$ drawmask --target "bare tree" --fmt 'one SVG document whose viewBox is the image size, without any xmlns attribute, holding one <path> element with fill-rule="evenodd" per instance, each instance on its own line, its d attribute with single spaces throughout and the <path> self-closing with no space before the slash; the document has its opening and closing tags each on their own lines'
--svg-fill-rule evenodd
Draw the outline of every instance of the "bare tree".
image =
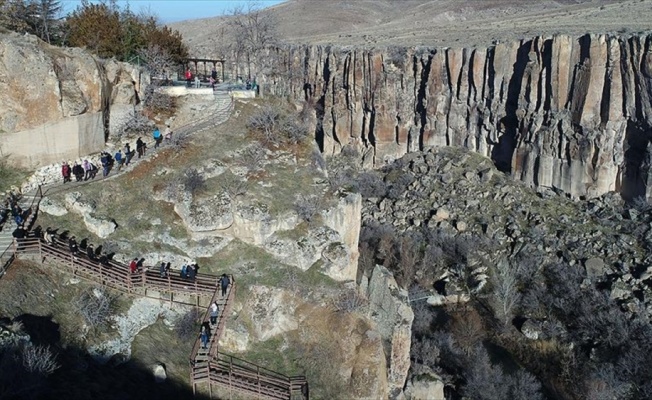
<svg viewBox="0 0 652 400">
<path fill-rule="evenodd" d="M 153 78 L 158 78 L 167 81 L 169 71 L 175 66 L 175 64 L 173 59 L 167 50 L 156 44 L 151 44 L 146 47 L 139 50 L 138 54 L 144 61 L 146 70 L 150 73 Z"/>
<path fill-rule="evenodd" d="M 74 306 L 82 316 L 90 327 L 94 329 L 105 323 L 111 315 L 114 301 L 114 297 L 102 288 L 96 288 L 91 290 L 87 290 L 81 293 L 73 303 Z"/>
<path fill-rule="evenodd" d="M 516 273 L 510 268 L 510 264 L 505 260 L 500 260 L 495 266 L 491 277 L 491 281 L 493 288 L 493 298 L 495 302 L 494 308 L 498 316 L 506 326 L 511 319 L 514 311 L 519 302 L 521 296 L 518 290 L 518 282 Z"/>
<path fill-rule="evenodd" d="M 276 34 L 275 29 L 277 25 L 277 21 L 272 14 L 263 10 L 260 3 L 254 1 L 250 1 L 243 5 L 237 6 L 230 11 L 231 17 L 227 23 L 233 32 L 235 41 L 234 45 L 238 64 L 240 57 L 245 57 L 247 65 L 247 73 L 249 80 L 252 77 L 251 64 L 256 57 L 260 50 L 276 41 Z"/>
<path fill-rule="evenodd" d="M 27 371 L 43 375 L 49 375 L 61 366 L 56 361 L 56 357 L 52 352 L 48 346 L 26 346 L 23 351 L 22 356 L 23 366 Z"/>
<path fill-rule="evenodd" d="M 221 188 L 233 202 L 238 196 L 244 195 L 247 191 L 248 187 L 247 182 L 231 174 L 225 174 L 220 184 Z"/>
<path fill-rule="evenodd" d="M 254 113 L 249 119 L 248 124 L 249 129 L 262 133 L 266 142 L 276 144 L 279 139 L 277 133 L 281 119 L 281 115 L 277 108 L 270 105 L 265 105 Z"/>
</svg>

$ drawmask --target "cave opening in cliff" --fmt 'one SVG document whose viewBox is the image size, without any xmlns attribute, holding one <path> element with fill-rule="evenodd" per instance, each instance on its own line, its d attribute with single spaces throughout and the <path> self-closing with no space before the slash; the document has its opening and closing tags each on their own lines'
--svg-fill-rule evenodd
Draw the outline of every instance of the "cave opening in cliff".
<svg viewBox="0 0 652 400">
<path fill-rule="evenodd" d="M 631 200 L 640 197 L 645 197 L 647 192 L 648 178 L 652 161 L 650 151 L 650 140 L 652 137 L 652 131 L 650 127 L 635 121 L 628 121 L 625 135 L 625 139 L 622 182 L 621 194 L 624 199 Z"/>
</svg>

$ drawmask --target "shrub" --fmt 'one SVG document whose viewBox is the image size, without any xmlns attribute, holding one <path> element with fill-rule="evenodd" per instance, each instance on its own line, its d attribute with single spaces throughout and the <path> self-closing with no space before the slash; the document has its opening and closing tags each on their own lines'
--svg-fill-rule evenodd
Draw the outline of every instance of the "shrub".
<svg viewBox="0 0 652 400">
<path fill-rule="evenodd" d="M 245 148 L 241 155 L 243 165 L 248 168 L 249 171 L 256 171 L 261 168 L 266 157 L 265 150 L 259 143 L 256 142 Z"/>
<path fill-rule="evenodd" d="M 157 90 L 158 88 L 155 84 L 151 84 L 146 87 L 143 101 L 146 108 L 153 113 L 163 113 L 171 115 L 176 111 L 176 101 L 172 96 Z"/>
<path fill-rule="evenodd" d="M 194 196 L 206 190 L 207 186 L 204 178 L 199 171 L 195 168 L 191 168 L 187 170 L 183 177 L 183 185 L 186 191 L 189 192 Z"/>
<path fill-rule="evenodd" d="M 286 140 L 290 143 L 295 145 L 301 142 L 306 139 L 308 135 L 307 128 L 304 123 L 298 120 L 289 116 L 283 119 L 283 120 L 281 129 Z"/>
<path fill-rule="evenodd" d="M 115 299 L 112 295 L 107 292 L 104 288 L 94 288 L 83 292 L 74 300 L 73 305 L 91 328 L 96 329 L 107 322 L 111 315 Z"/>
<path fill-rule="evenodd" d="M 355 181 L 355 187 L 356 191 L 360 193 L 363 197 L 367 198 L 382 197 L 386 195 L 387 188 L 385 183 L 378 173 L 372 171 L 370 172 L 364 172 L 358 175 Z"/>
<path fill-rule="evenodd" d="M 56 357 L 52 352 L 48 346 L 26 346 L 23 351 L 22 356 L 23 367 L 29 372 L 44 375 L 49 375 L 60 367 L 56 361 Z"/>
<path fill-rule="evenodd" d="M 148 137 L 154 126 L 152 122 L 148 118 L 143 115 L 139 113 L 135 113 L 131 119 L 129 119 L 123 127 L 123 134 L 131 136 L 144 136 Z"/>
<path fill-rule="evenodd" d="M 235 200 L 238 196 L 242 196 L 247 192 L 248 188 L 247 182 L 242 180 L 236 176 L 229 174 L 224 174 L 221 182 L 220 183 L 220 187 L 227 195 L 231 200 Z"/>
<path fill-rule="evenodd" d="M 313 220 L 320 208 L 320 203 L 318 197 L 313 195 L 298 195 L 296 200 L 294 203 L 294 208 L 300 218 L 305 221 L 309 223 L 313 222 Z"/>
<path fill-rule="evenodd" d="M 249 129 L 263 134 L 266 141 L 274 144 L 278 143 L 278 138 L 276 134 L 281 117 L 278 110 L 270 105 L 265 105 L 258 110 L 250 117 L 247 125 Z"/>
<path fill-rule="evenodd" d="M 334 301 L 334 307 L 336 311 L 341 312 L 350 313 L 355 312 L 360 310 L 368 305 L 368 300 L 364 297 L 359 294 L 357 290 L 353 289 L 352 290 L 348 290 L 340 294 Z"/>
</svg>

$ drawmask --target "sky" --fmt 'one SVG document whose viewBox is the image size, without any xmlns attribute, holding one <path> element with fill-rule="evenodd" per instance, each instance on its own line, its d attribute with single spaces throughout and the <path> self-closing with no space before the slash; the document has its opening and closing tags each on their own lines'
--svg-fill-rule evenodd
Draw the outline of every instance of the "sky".
<svg viewBox="0 0 652 400">
<path fill-rule="evenodd" d="M 117 2 L 121 8 L 128 3 L 133 11 L 137 12 L 143 9 L 148 9 L 158 16 L 162 23 L 169 23 L 184 20 L 211 17 L 221 15 L 239 5 L 245 5 L 249 2 L 246 0 L 134 0 L 126 1 L 118 0 Z M 74 10 L 81 2 L 77 0 L 62 0 L 66 13 Z M 256 0 L 263 7 L 269 7 L 280 3 L 284 0 Z"/>
</svg>

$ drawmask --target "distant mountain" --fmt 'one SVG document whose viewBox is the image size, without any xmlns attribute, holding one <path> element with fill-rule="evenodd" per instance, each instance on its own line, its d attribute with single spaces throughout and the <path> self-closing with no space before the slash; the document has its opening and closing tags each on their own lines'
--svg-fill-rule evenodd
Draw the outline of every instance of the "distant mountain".
<svg viewBox="0 0 652 400">
<path fill-rule="evenodd" d="M 652 0 L 466 0 L 289 0 L 264 11 L 273 14 L 278 22 L 277 31 L 280 41 L 288 43 L 303 43 L 376 46 L 400 45 L 405 46 L 441 46 L 460 47 L 485 46 L 495 41 L 562 33 L 580 35 L 588 32 L 603 33 L 623 33 L 649 30 L 652 17 Z M 179 22 L 170 25 L 183 34 L 194 56 L 213 56 L 221 42 L 230 40 L 224 16 Z"/>
</svg>

